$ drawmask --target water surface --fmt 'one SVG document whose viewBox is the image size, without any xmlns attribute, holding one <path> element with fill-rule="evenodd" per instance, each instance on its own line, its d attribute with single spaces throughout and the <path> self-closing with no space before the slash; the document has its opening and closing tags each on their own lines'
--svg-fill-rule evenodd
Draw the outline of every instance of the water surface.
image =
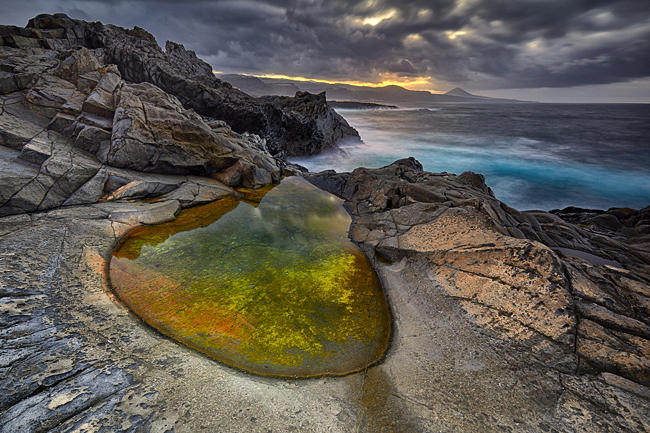
<svg viewBox="0 0 650 433">
<path fill-rule="evenodd" d="M 375 110 L 337 110 L 359 131 L 364 143 L 342 144 L 343 152 L 330 152 L 307 158 L 295 158 L 294 161 L 314 171 L 329 169 L 348 171 L 360 166 L 377 167 L 389 164 L 398 159 L 412 156 L 419 160 L 427 171 L 458 173 L 469 170 L 483 174 L 498 198 L 519 209 L 545 209 L 562 208 L 570 205 L 589 208 L 630 207 L 639 208 L 650 205 L 650 105 L 633 104 L 441 104 L 425 109 Z"/>
<path fill-rule="evenodd" d="M 205 205 L 183 211 L 175 221 L 154 226 L 143 226 L 132 231 L 116 249 L 110 265 L 110 277 L 113 290 L 130 308 L 150 325 L 164 333 L 223 362 L 258 374 L 299 377 L 346 373 L 359 370 L 380 359 L 387 347 L 390 330 L 390 320 L 386 300 L 377 277 L 366 256 L 347 236 L 350 219 L 340 199 L 313 186 L 299 177 L 284 179 L 277 187 L 247 193 L 243 201 L 230 197 Z"/>
</svg>

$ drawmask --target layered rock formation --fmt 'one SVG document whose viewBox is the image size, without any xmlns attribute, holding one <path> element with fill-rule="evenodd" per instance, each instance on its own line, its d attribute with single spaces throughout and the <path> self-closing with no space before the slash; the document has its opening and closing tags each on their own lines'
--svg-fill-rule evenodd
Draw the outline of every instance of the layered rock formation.
<svg viewBox="0 0 650 433">
<path fill-rule="evenodd" d="M 269 148 L 273 154 L 284 152 L 288 155 L 299 155 L 310 154 L 335 145 L 338 140 L 345 137 L 358 137 L 358 133 L 348 125 L 346 121 L 327 106 L 324 96 L 316 97 L 300 91 L 295 98 L 280 97 L 254 98 L 217 79 L 213 74 L 211 66 L 196 57 L 195 52 L 185 50 L 183 46 L 172 42 L 166 43 L 166 52 L 162 51 L 151 34 L 138 27 L 128 30 L 116 26 L 73 20 L 62 14 L 40 15 L 30 20 L 26 29 L 5 28 L 5 44 L 22 48 L 42 47 L 59 50 L 82 46 L 95 50 L 107 64 L 117 65 L 124 79 L 133 83 L 148 82 L 177 97 L 185 107 L 194 109 L 197 113 L 227 122 L 235 132 L 256 134 L 266 139 Z"/>
<path fill-rule="evenodd" d="M 175 189 L 201 191 L 202 200 L 214 199 L 217 195 L 205 194 L 216 185 L 214 181 L 188 180 L 187 175 L 208 176 L 228 186 L 258 187 L 277 180 L 287 164 L 270 154 L 297 154 L 314 152 L 331 145 L 347 134 L 357 134 L 326 103 L 323 95 L 300 94 L 296 98 L 254 99 L 213 77 L 210 66 L 179 45 L 168 41 L 166 53 L 162 52 L 151 35 L 139 28 L 128 30 L 113 26 L 79 21 L 59 14 L 37 16 L 24 28 L 0 26 L 0 142 L 4 175 L 0 180 L 0 216 L 53 208 L 57 206 L 96 202 L 101 199 L 117 197 L 113 193 L 120 187 L 120 198 L 153 196 L 168 193 Z M 240 133 L 233 131 L 230 125 L 238 125 Z M 147 173 L 159 175 L 154 181 Z"/>
<path fill-rule="evenodd" d="M 639 237 L 628 238 L 629 231 L 599 232 L 596 227 L 575 225 L 547 212 L 518 212 L 495 199 L 479 174 L 465 173 L 459 176 L 424 172 L 415 160 L 404 160 L 379 170 L 359 169 L 351 173 L 328 172 L 305 175 L 308 180 L 345 198 L 353 221 L 349 235 L 368 253 L 380 277 L 393 313 L 393 339 L 384 361 L 366 371 L 340 378 L 298 381 L 252 377 L 217 363 L 150 330 L 113 298 L 106 284 L 106 263 L 117 240 L 134 226 L 173 220 L 182 204 L 192 203 L 197 194 L 189 182 L 153 203 L 116 201 L 64 207 L 49 211 L 0 218 L 0 340 L 4 349 L 0 361 L 0 382 L 6 391 L 0 398 L 0 432 L 29 431 L 227 431 L 396 432 L 452 431 L 645 432 L 649 429 L 648 352 L 648 251 Z M 148 184 L 136 183 L 115 190 L 115 196 L 144 190 Z M 215 185 L 203 185 L 200 178 L 187 177 L 202 188 L 220 189 Z M 644 232 L 643 224 L 635 224 L 637 234 Z M 222 187 L 223 196 L 235 192 Z"/>
<path fill-rule="evenodd" d="M 420 340 L 427 329 L 443 341 L 453 335 L 452 348 L 475 351 L 468 365 L 469 371 L 495 368 L 489 354 L 494 350 L 501 353 L 503 366 L 526 369 L 527 381 L 536 376 L 537 385 L 549 390 L 549 394 L 539 393 L 537 414 L 521 420 L 511 431 L 647 431 L 650 376 L 650 257 L 648 219 L 650 208 L 639 211 L 616 209 L 592 215 L 566 210 L 557 213 L 580 224 L 574 225 L 553 214 L 540 211 L 519 212 L 496 200 L 481 175 L 469 172 L 458 175 L 426 173 L 418 162 L 408 158 L 381 169 L 358 169 L 351 173 L 324 172 L 305 176 L 315 184 L 346 199 L 346 206 L 353 218 L 350 235 L 373 258 L 397 314 L 398 331 L 418 334 Z M 476 391 L 486 399 L 477 406 L 487 408 L 484 416 L 505 417 L 512 404 L 505 395 L 482 395 L 489 385 L 476 383 Z M 399 392 L 408 393 L 421 379 L 412 380 L 394 376 L 395 363 L 389 359 L 383 368 Z M 438 307 L 441 303 L 457 305 L 463 312 L 463 320 L 440 323 Z M 492 431 L 496 424 L 465 414 L 463 431 Z M 489 349 L 461 332 L 463 321 L 469 321 L 491 340 Z M 437 407 L 438 390 L 420 391 L 419 399 Z M 453 373 L 438 373 L 435 378 L 448 387 L 458 387 Z M 400 337 L 396 339 L 415 356 L 422 348 Z M 427 375 L 427 365 L 416 368 L 417 375 Z M 429 324 L 425 327 L 412 324 L 418 320 Z M 441 326 L 457 329 L 448 331 L 433 328 Z M 456 400 L 457 410 L 462 411 L 462 404 Z M 520 405 L 527 405 L 522 393 Z M 461 386 L 456 393 L 468 392 Z M 542 420 L 545 409 L 549 418 Z M 510 392 L 518 394 L 516 385 Z"/>
<path fill-rule="evenodd" d="M 254 377 L 217 363 L 152 331 L 112 296 L 106 278 L 106 263 L 117 241 L 134 226 L 174 220 L 181 208 L 236 194 L 235 186 L 257 187 L 298 171 L 271 154 L 316 152 L 351 131 L 325 104 L 323 95 L 298 94 L 296 98 L 252 98 L 213 78 L 208 66 L 181 46 L 169 42 L 163 53 L 150 35 L 138 27 L 129 30 L 50 15 L 35 17 L 26 28 L 0 27 L 0 389 L 0 433 L 105 431 L 195 432 L 199 431 L 462 432 L 645 432 L 650 430 L 650 344 L 650 285 L 649 210 L 518 212 L 496 199 L 479 174 L 426 173 L 415 159 L 403 160 L 381 169 L 304 174 L 313 183 L 344 198 L 353 220 L 349 236 L 368 253 L 380 277 L 393 313 L 393 339 L 384 361 L 362 372 L 343 377 L 298 381 Z"/>
</svg>

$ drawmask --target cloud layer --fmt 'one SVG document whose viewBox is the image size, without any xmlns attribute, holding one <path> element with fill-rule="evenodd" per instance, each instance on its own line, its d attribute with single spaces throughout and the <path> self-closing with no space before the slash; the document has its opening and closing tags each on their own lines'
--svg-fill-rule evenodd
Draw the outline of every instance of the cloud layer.
<svg viewBox="0 0 650 433">
<path fill-rule="evenodd" d="M 453 84 L 478 89 L 561 87 L 617 83 L 650 77 L 650 3 L 646 0 L 527 0 L 511 1 L 489 0 L 376 0 L 354 1 L 329 0 L 207 1 L 174 1 L 134 0 L 129 1 L 39 0 L 31 2 L 0 0 L 1 9 L 8 12 L 2 21 L 23 25 L 29 17 L 41 12 L 63 11 L 74 17 L 113 23 L 129 27 L 139 25 L 149 30 L 163 43 L 167 39 L 178 41 L 195 50 L 219 71 L 278 74 L 363 81 L 404 80 L 429 77 L 430 88 L 446 88 Z"/>
</svg>

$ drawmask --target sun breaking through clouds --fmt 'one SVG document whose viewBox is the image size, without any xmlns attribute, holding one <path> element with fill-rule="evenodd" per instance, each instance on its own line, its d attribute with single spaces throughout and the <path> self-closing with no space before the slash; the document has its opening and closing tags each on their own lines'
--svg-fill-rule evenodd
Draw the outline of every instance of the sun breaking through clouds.
<svg viewBox="0 0 650 433">
<path fill-rule="evenodd" d="M 378 15 L 373 16 L 371 17 L 367 17 L 361 20 L 361 25 L 366 25 L 375 26 L 384 21 L 390 19 L 395 15 L 396 11 L 392 8 L 391 10 L 385 13 Z"/>
<path fill-rule="evenodd" d="M 230 73 L 300 77 L 328 82 L 352 82 L 367 85 L 399 84 L 411 88 L 441 90 L 459 86 L 478 91 L 498 91 L 502 89 L 560 89 L 578 86 L 620 86 L 630 82 L 650 82 L 650 3 L 646 0 L 548 0 L 543 2 L 484 0 L 316 0 L 220 1 L 188 0 L 181 3 L 169 0 L 68 0 L 48 1 L 1 0 L 4 22 L 24 25 L 29 17 L 41 12 L 64 12 L 74 17 L 131 27 L 137 24 L 152 32 L 162 44 L 168 39 L 182 43 L 212 64 L 214 69 Z"/>
</svg>

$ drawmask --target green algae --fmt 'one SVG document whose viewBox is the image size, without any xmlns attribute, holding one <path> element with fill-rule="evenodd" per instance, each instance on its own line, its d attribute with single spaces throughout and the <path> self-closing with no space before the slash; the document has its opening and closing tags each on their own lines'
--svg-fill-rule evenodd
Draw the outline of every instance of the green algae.
<svg viewBox="0 0 650 433">
<path fill-rule="evenodd" d="M 137 314 L 156 329 L 227 364 L 259 374 L 298 377 L 344 374 L 362 369 L 381 358 L 387 347 L 390 330 L 390 319 L 385 297 L 375 273 L 363 252 L 348 239 L 349 217 L 338 198 L 314 187 L 302 179 L 293 177 L 284 180 L 275 188 L 251 192 L 243 191 L 244 199 L 228 197 L 213 203 L 183 211 L 174 222 L 136 228 L 117 247 L 110 265 L 110 277 L 113 290 Z"/>
</svg>

